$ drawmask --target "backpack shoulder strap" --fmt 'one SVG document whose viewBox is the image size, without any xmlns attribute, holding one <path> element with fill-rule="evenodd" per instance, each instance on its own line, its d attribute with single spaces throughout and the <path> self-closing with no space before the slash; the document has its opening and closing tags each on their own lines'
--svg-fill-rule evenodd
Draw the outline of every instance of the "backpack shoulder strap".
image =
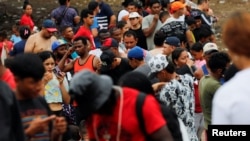
<svg viewBox="0 0 250 141">
<path fill-rule="evenodd" d="M 69 7 L 66 7 L 63 12 L 61 16 L 62 19 L 65 15 Z"/>
<path fill-rule="evenodd" d="M 146 139 L 146 140 L 150 140 L 149 137 L 149 135 L 147 134 L 144 122 L 143 113 L 143 108 L 142 110 L 143 106 L 146 96 L 146 94 L 142 92 L 140 92 L 137 97 L 136 102 L 136 112 L 139 124 L 139 126 L 144 135 L 145 135 Z"/>
</svg>

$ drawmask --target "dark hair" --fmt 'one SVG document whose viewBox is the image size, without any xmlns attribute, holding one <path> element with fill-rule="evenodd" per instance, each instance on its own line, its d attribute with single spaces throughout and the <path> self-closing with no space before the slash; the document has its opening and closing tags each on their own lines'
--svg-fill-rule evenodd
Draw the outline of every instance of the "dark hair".
<svg viewBox="0 0 250 141">
<path fill-rule="evenodd" d="M 210 68 L 211 72 L 215 72 L 219 69 L 222 69 L 223 70 L 223 74 L 224 72 L 227 64 L 230 63 L 230 59 L 227 53 L 223 52 L 215 52 L 217 53 L 213 53 L 210 57 L 210 58 L 207 63 L 207 66 Z"/>
<path fill-rule="evenodd" d="M 83 18 L 87 18 L 89 14 L 90 15 L 93 15 L 93 11 L 88 9 L 83 9 L 81 12 L 81 21 Z"/>
<path fill-rule="evenodd" d="M 193 24 L 196 24 L 195 18 L 191 16 L 185 16 L 185 24 L 186 22 L 188 26 L 189 24 L 189 26 Z"/>
<path fill-rule="evenodd" d="M 82 36 L 80 36 L 76 37 L 73 41 L 75 41 L 73 42 L 81 40 L 84 45 L 87 45 L 87 41 L 90 40 L 86 37 Z"/>
<path fill-rule="evenodd" d="M 127 7 L 129 3 L 133 1 L 134 0 L 124 0 L 126 1 L 122 2 L 122 6 Z"/>
<path fill-rule="evenodd" d="M 1 32 L 0 30 L 0 37 L 1 37 L 6 39 L 7 37 L 7 31 L 6 30 L 2 30 Z"/>
<path fill-rule="evenodd" d="M 135 6 L 135 8 L 138 8 L 138 6 L 137 2 L 133 1 L 129 3 L 128 6 Z"/>
<path fill-rule="evenodd" d="M 88 9 L 94 11 L 99 5 L 99 3 L 95 1 L 91 1 L 90 3 L 89 1 L 88 8 Z"/>
<path fill-rule="evenodd" d="M 31 31 L 29 27 L 27 26 L 21 26 L 19 29 L 19 33 L 21 38 L 25 40 L 28 39 L 31 34 Z"/>
<path fill-rule="evenodd" d="M 240 70 L 233 64 L 231 64 L 228 68 L 228 70 L 227 68 L 224 74 L 224 78 L 225 82 L 229 81 L 233 76 L 234 78 L 234 75 Z"/>
<path fill-rule="evenodd" d="M 175 49 L 172 53 L 172 61 L 174 64 L 175 65 L 176 65 L 174 61 L 175 61 L 176 59 L 177 61 L 180 56 L 182 52 L 186 51 L 186 49 L 178 47 L 178 48 Z"/>
<path fill-rule="evenodd" d="M 72 28 L 72 27 L 68 25 L 63 25 L 65 26 L 60 27 L 60 33 L 62 33 L 68 28 Z"/>
<path fill-rule="evenodd" d="M 119 28 L 115 26 L 113 28 L 112 26 L 109 30 L 110 34 L 113 35 L 113 33 L 117 30 L 119 30 Z"/>
<path fill-rule="evenodd" d="M 138 38 L 136 33 L 134 31 L 130 30 L 126 31 L 123 35 L 123 38 L 127 36 L 127 37 L 131 37 L 132 35 L 136 40 Z"/>
<path fill-rule="evenodd" d="M 207 0 L 197 0 L 197 5 L 201 5 L 203 3 L 209 1 Z"/>
<path fill-rule="evenodd" d="M 172 61 L 170 61 L 167 57 L 168 63 L 168 64 L 166 68 L 165 69 L 168 73 L 173 74 L 174 73 L 176 69 L 175 66 Z"/>
<path fill-rule="evenodd" d="M 164 16 L 169 15 L 169 12 L 167 11 L 162 11 L 163 12 L 160 12 L 159 17 L 160 21 Z"/>
<path fill-rule="evenodd" d="M 29 4 L 32 8 L 32 6 L 28 1 L 24 1 L 23 6 L 23 10 L 25 10 Z"/>
<path fill-rule="evenodd" d="M 56 60 L 54 54 L 50 51 L 42 51 L 44 52 L 40 52 L 36 55 L 38 55 L 42 61 L 43 62 L 49 58 L 51 58 L 51 57 L 55 60 Z"/>
<path fill-rule="evenodd" d="M 202 51 L 203 49 L 203 44 L 199 42 L 197 42 L 193 44 L 190 49 L 191 50 L 198 52 Z"/>
<path fill-rule="evenodd" d="M 163 45 L 166 38 L 166 37 L 165 33 L 161 30 L 159 30 L 155 33 L 154 38 L 154 44 L 157 46 L 162 46 Z"/>
<path fill-rule="evenodd" d="M 116 26 L 121 29 L 128 23 L 125 21 L 119 21 Z"/>
<path fill-rule="evenodd" d="M 149 7 L 151 7 L 155 4 L 159 3 L 161 6 L 161 2 L 158 0 L 149 0 Z"/>
<path fill-rule="evenodd" d="M 212 29 L 204 28 L 201 30 L 200 31 L 198 35 L 199 35 L 199 40 L 203 38 L 206 38 L 212 35 L 213 34 L 211 30 Z"/>
<path fill-rule="evenodd" d="M 125 74 L 119 79 L 118 84 L 119 85 L 123 87 L 128 87 L 133 88 L 148 94 L 154 94 L 154 90 L 153 89 L 150 81 L 147 77 L 147 76 L 140 72 L 132 71 L 130 72 L 129 72 Z"/>
<path fill-rule="evenodd" d="M 59 4 L 62 5 L 66 5 L 66 2 L 70 0 L 58 0 Z"/>
<path fill-rule="evenodd" d="M 70 137 L 69 141 L 78 140 L 81 138 L 79 134 L 80 130 L 78 126 L 74 125 L 68 125 L 68 126 L 70 133 Z"/>
<path fill-rule="evenodd" d="M 42 60 L 36 54 L 30 53 L 22 53 L 24 54 L 19 54 L 13 58 L 10 58 L 6 59 L 5 63 L 6 67 L 8 67 L 14 75 L 22 79 L 31 77 L 32 78 L 37 81 L 41 80 L 42 79 L 45 72 L 45 68 L 44 68 Z"/>
<path fill-rule="evenodd" d="M 98 37 L 100 37 L 100 34 L 105 33 L 110 33 L 108 29 L 101 29 L 98 33 Z"/>
</svg>

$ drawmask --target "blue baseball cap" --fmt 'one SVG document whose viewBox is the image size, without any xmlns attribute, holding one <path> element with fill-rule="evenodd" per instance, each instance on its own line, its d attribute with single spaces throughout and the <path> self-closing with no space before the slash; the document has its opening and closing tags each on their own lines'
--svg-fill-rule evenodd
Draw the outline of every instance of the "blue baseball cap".
<svg viewBox="0 0 250 141">
<path fill-rule="evenodd" d="M 42 26 L 48 30 L 50 32 L 56 32 L 57 30 L 55 23 L 51 20 L 50 19 L 46 19 L 45 21 L 44 19 Z"/>
<path fill-rule="evenodd" d="M 68 44 L 65 40 L 61 39 L 57 39 L 59 40 L 53 42 L 52 45 L 51 49 L 52 47 L 52 51 L 54 51 L 59 47 L 63 45 L 67 45 Z"/>
<path fill-rule="evenodd" d="M 170 36 L 172 37 L 168 37 L 165 39 L 165 43 L 172 46 L 179 47 L 180 47 L 181 43 L 180 45 L 180 41 L 179 38 L 178 38 L 174 36 Z"/>
<path fill-rule="evenodd" d="M 144 52 L 142 48 L 138 46 L 136 46 L 134 47 L 128 51 L 127 57 L 131 59 L 133 58 L 136 59 L 143 59 L 144 57 Z"/>
</svg>

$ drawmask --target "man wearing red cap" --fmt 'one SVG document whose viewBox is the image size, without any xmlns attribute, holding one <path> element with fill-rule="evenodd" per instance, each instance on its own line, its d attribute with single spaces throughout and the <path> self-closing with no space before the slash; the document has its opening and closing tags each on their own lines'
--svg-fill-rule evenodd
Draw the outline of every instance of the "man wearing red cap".
<svg viewBox="0 0 250 141">
<path fill-rule="evenodd" d="M 52 43 L 56 40 L 56 37 L 52 35 L 57 31 L 56 26 L 52 20 L 48 19 L 46 19 L 43 23 L 43 25 L 41 31 L 30 36 L 27 41 L 25 47 L 24 52 L 28 52 L 35 53 L 41 52 L 47 50 L 51 51 L 51 47 Z"/>
</svg>

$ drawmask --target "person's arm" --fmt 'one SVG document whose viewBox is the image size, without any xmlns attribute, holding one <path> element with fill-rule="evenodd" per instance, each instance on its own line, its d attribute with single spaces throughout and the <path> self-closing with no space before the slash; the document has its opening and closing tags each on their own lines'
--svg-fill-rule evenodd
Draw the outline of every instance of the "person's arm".
<svg viewBox="0 0 250 141">
<path fill-rule="evenodd" d="M 157 14 L 155 14 L 153 20 L 151 24 L 147 23 L 148 21 L 145 20 L 147 19 L 143 19 L 142 24 L 143 32 L 146 37 L 150 36 L 154 31 L 157 25 L 158 19 L 159 19 L 159 15 Z"/>
<path fill-rule="evenodd" d="M 188 29 L 186 32 L 187 43 L 188 43 L 190 47 L 195 43 L 195 39 L 193 38 L 193 34 L 191 30 Z"/>
<path fill-rule="evenodd" d="M 95 55 L 93 62 L 93 66 L 96 71 L 100 70 L 101 66 L 101 60 L 97 57 Z"/>
<path fill-rule="evenodd" d="M 57 78 L 59 82 L 60 92 L 61 90 L 62 95 L 63 103 L 68 104 L 70 103 L 70 96 L 68 92 L 65 87 L 65 85 L 68 85 L 64 83 L 66 82 L 64 81 L 68 81 L 64 79 L 65 77 L 65 73 L 61 72 L 60 71 L 60 76 L 57 76 Z"/>
<path fill-rule="evenodd" d="M 38 117 L 32 120 L 28 128 L 26 129 L 25 130 L 25 135 L 29 137 L 31 137 L 35 135 L 37 133 L 42 132 L 47 128 L 48 128 L 49 121 L 50 123 L 54 118 L 55 120 L 55 115 L 50 116 L 45 118 Z"/>
<path fill-rule="evenodd" d="M 164 126 L 162 127 L 158 130 L 157 131 L 150 135 L 153 141 L 174 141 L 173 137 L 172 136 L 172 135 L 167 127 L 168 126 Z"/>
<path fill-rule="evenodd" d="M 34 36 L 30 36 L 26 42 L 24 50 L 25 53 L 32 53 L 34 50 L 35 45 L 35 41 Z"/>
<path fill-rule="evenodd" d="M 95 16 L 94 19 L 92 26 L 91 24 L 91 32 L 94 38 L 98 36 L 98 29 L 99 25 L 98 27 L 98 22 Z"/>
<path fill-rule="evenodd" d="M 142 108 L 144 121 L 147 134 L 151 137 L 153 141 L 173 141 L 173 138 L 166 124 L 167 124 L 161 112 L 161 110 L 160 106 L 158 102 L 153 96 L 149 95 L 145 98 L 144 104 Z M 150 108 L 152 110 L 147 110 Z"/>
<path fill-rule="evenodd" d="M 66 60 L 70 54 L 74 51 L 74 48 L 72 47 L 67 51 L 68 52 L 64 54 L 63 58 L 59 61 L 58 65 L 59 69 L 63 72 L 67 72 L 73 69 L 74 67 L 75 60 L 72 61 L 66 65 L 65 64 Z"/>
<path fill-rule="evenodd" d="M 81 19 L 80 16 L 75 16 L 74 18 L 74 22 L 76 25 L 80 23 Z"/>
<path fill-rule="evenodd" d="M 110 18 L 110 21 L 109 26 L 115 26 L 116 24 L 116 15 L 112 15 Z"/>
</svg>

